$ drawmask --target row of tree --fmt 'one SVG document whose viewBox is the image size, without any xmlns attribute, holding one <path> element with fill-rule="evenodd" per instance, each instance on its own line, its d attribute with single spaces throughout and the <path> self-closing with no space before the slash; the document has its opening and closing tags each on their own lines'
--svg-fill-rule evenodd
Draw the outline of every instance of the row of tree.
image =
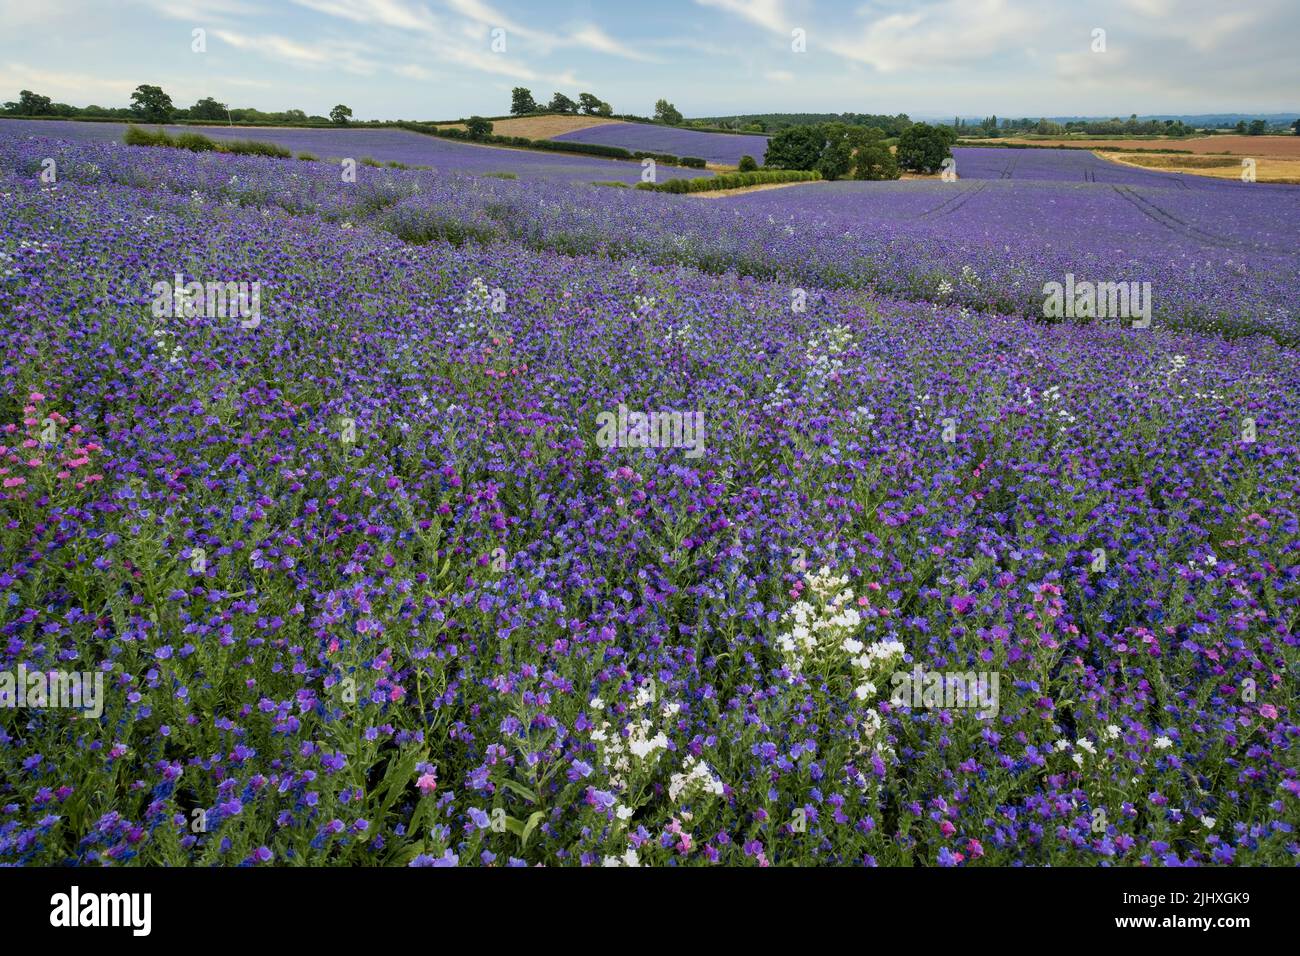
<svg viewBox="0 0 1300 956">
<path fill-rule="evenodd" d="M 543 107 L 535 100 L 531 91 L 522 87 L 517 87 L 512 90 L 511 115 L 520 116 L 543 112 L 605 116 L 612 115 L 612 106 L 590 93 L 580 93 L 577 102 L 560 92 L 554 93 L 548 106 Z"/>
<path fill-rule="evenodd" d="M 332 123 L 345 126 L 353 115 L 351 109 L 341 104 L 335 106 L 328 117 L 310 116 L 301 110 L 293 109 L 281 112 L 263 112 L 253 108 L 232 108 L 210 97 L 204 97 L 188 109 L 176 107 L 170 95 L 157 85 L 141 84 L 132 94 L 130 108 L 106 108 L 94 105 L 81 108 L 53 102 L 51 98 L 28 90 L 20 91 L 19 100 L 3 103 L 3 113 L 17 116 L 54 116 L 68 118 L 86 117 L 130 120 L 153 123 L 164 123 L 181 120 L 245 123 L 278 123 L 293 125 Z"/>
<path fill-rule="evenodd" d="M 613 116 L 612 106 L 590 93 L 580 93 L 576 102 L 561 92 L 555 92 L 546 107 L 540 104 L 529 89 L 522 87 L 512 89 L 511 114 L 517 116 L 546 112 L 575 115 L 580 114 L 607 117 Z M 683 115 L 671 102 L 661 98 L 655 104 L 654 120 L 669 125 L 681 125 L 684 121 Z"/>
<path fill-rule="evenodd" d="M 945 158 L 951 156 L 951 146 L 957 138 L 950 128 L 919 123 L 909 125 L 897 138 L 897 152 L 892 151 L 885 131 L 878 127 L 867 127 L 838 122 L 822 124 L 790 126 L 774 135 L 769 142 L 764 162 L 766 168 L 818 171 L 827 180 L 846 178 L 865 180 L 898 179 L 903 170 L 931 173 L 939 170 Z"/>
<path fill-rule="evenodd" d="M 1196 127 L 1187 125 L 1180 119 L 1154 119 L 1139 121 L 1135 113 L 1125 121 L 1117 117 L 1106 120 L 1072 120 L 1061 123 L 1044 118 L 999 119 L 995 114 L 976 122 L 969 122 L 959 117 L 954 119 L 952 127 L 963 138 L 991 138 L 1029 133 L 1060 135 L 1071 133 L 1122 137 L 1138 135 L 1189 136 L 1200 132 Z M 1235 132 L 1245 135 L 1265 135 L 1269 129 L 1268 121 L 1255 119 L 1248 123 L 1243 119 L 1236 124 Z M 1294 122 L 1291 128 L 1297 128 Z"/>
<path fill-rule="evenodd" d="M 739 132 L 774 133 L 793 126 L 815 126 L 830 123 L 840 123 L 851 126 L 874 127 L 884 132 L 887 137 L 895 137 L 913 123 L 906 113 L 894 115 L 846 112 L 842 113 L 780 113 L 748 114 L 729 117 L 706 117 L 687 121 L 687 125 L 692 126 L 731 130 Z"/>
</svg>

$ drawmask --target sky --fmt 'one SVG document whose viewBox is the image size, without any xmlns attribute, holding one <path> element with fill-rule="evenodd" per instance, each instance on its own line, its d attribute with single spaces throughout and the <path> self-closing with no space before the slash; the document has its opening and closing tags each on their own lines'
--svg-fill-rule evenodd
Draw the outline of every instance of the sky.
<svg viewBox="0 0 1300 956">
<path fill-rule="evenodd" d="M 570 0 L 0 0 L 0 101 L 16 99 L 23 88 L 75 105 L 125 106 L 139 83 L 161 85 L 182 108 L 207 95 L 232 105 L 325 114 L 337 103 L 349 105 L 356 119 L 443 119 L 508 113 L 511 88 L 525 85 L 544 103 L 555 92 L 592 92 L 621 112 L 648 116 L 661 96 L 689 117 L 758 112 L 905 112 L 917 119 L 975 115 L 1027 116 L 1300 111 L 1300 4 L 1295 0 L 951 0 Z"/>
</svg>

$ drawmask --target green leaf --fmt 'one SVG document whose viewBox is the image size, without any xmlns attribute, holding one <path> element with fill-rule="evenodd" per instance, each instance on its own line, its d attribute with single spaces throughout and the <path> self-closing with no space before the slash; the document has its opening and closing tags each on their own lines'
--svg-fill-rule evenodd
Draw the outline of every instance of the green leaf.
<svg viewBox="0 0 1300 956">
<path fill-rule="evenodd" d="M 505 786 L 517 793 L 530 803 L 535 804 L 538 802 L 536 794 L 526 786 L 512 779 L 507 778 L 499 781 Z"/>
<path fill-rule="evenodd" d="M 521 849 L 526 849 L 529 840 L 534 830 L 545 816 L 545 812 L 540 810 L 530 815 L 526 825 L 523 828 L 521 836 Z"/>
</svg>

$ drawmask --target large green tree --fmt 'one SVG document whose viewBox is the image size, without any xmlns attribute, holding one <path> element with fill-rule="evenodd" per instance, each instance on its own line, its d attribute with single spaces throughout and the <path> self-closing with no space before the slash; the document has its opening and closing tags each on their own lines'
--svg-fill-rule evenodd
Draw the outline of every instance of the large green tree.
<svg viewBox="0 0 1300 956">
<path fill-rule="evenodd" d="M 932 173 L 940 169 L 943 160 L 951 155 L 949 144 L 949 135 L 940 129 L 925 123 L 916 123 L 904 130 L 898 139 L 897 160 L 900 167 L 907 170 L 924 173 Z"/>
<path fill-rule="evenodd" d="M 170 120 L 175 109 L 171 97 L 158 86 L 143 84 L 136 88 L 131 97 L 131 108 L 136 117 L 147 122 L 164 123 Z"/>
<path fill-rule="evenodd" d="M 336 125 L 347 125 L 353 114 L 352 110 L 347 106 L 342 104 L 338 104 L 331 110 L 329 115 L 332 122 Z"/>
<path fill-rule="evenodd" d="M 578 112 L 578 104 L 566 95 L 560 92 L 555 92 L 551 100 L 548 108 L 553 112 L 573 114 Z"/>
<path fill-rule="evenodd" d="M 37 94 L 29 90 L 21 90 L 16 112 L 22 115 L 38 116 L 43 115 L 53 115 L 55 111 L 50 97 Z"/>
<path fill-rule="evenodd" d="M 765 155 L 764 166 L 772 169 L 811 170 L 815 168 L 821 157 L 825 144 L 825 138 L 821 125 L 814 126 L 792 126 L 781 131 L 770 139 Z"/>
<path fill-rule="evenodd" d="M 680 125 L 683 120 L 682 114 L 677 110 L 675 106 L 665 99 L 659 99 L 655 105 L 654 119 L 669 125 Z"/>
<path fill-rule="evenodd" d="M 510 111 L 512 115 L 520 116 L 539 112 L 539 108 L 530 90 L 522 87 L 517 87 L 512 90 L 512 101 Z"/>
<path fill-rule="evenodd" d="M 206 97 L 199 100 L 189 111 L 190 118 L 201 120 L 223 120 L 227 118 L 227 106 L 211 97 Z"/>
</svg>

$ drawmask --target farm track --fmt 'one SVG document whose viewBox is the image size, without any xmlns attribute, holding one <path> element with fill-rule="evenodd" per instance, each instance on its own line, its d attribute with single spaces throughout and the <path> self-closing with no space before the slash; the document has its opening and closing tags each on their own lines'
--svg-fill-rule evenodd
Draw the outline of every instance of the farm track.
<svg viewBox="0 0 1300 956">
<path fill-rule="evenodd" d="M 1225 250 L 1242 250 L 1254 252 L 1282 252 L 1266 245 L 1254 243 L 1249 243 L 1208 232 L 1179 218 L 1145 197 L 1139 195 L 1129 186 L 1112 185 L 1118 195 L 1130 202 L 1141 212 L 1153 221 L 1176 233 L 1180 233 L 1194 240 Z"/>
<path fill-rule="evenodd" d="M 916 216 L 915 221 L 948 215 L 963 205 L 986 187 L 988 181 L 981 181 L 971 188 L 963 190 L 934 207 Z"/>
</svg>

